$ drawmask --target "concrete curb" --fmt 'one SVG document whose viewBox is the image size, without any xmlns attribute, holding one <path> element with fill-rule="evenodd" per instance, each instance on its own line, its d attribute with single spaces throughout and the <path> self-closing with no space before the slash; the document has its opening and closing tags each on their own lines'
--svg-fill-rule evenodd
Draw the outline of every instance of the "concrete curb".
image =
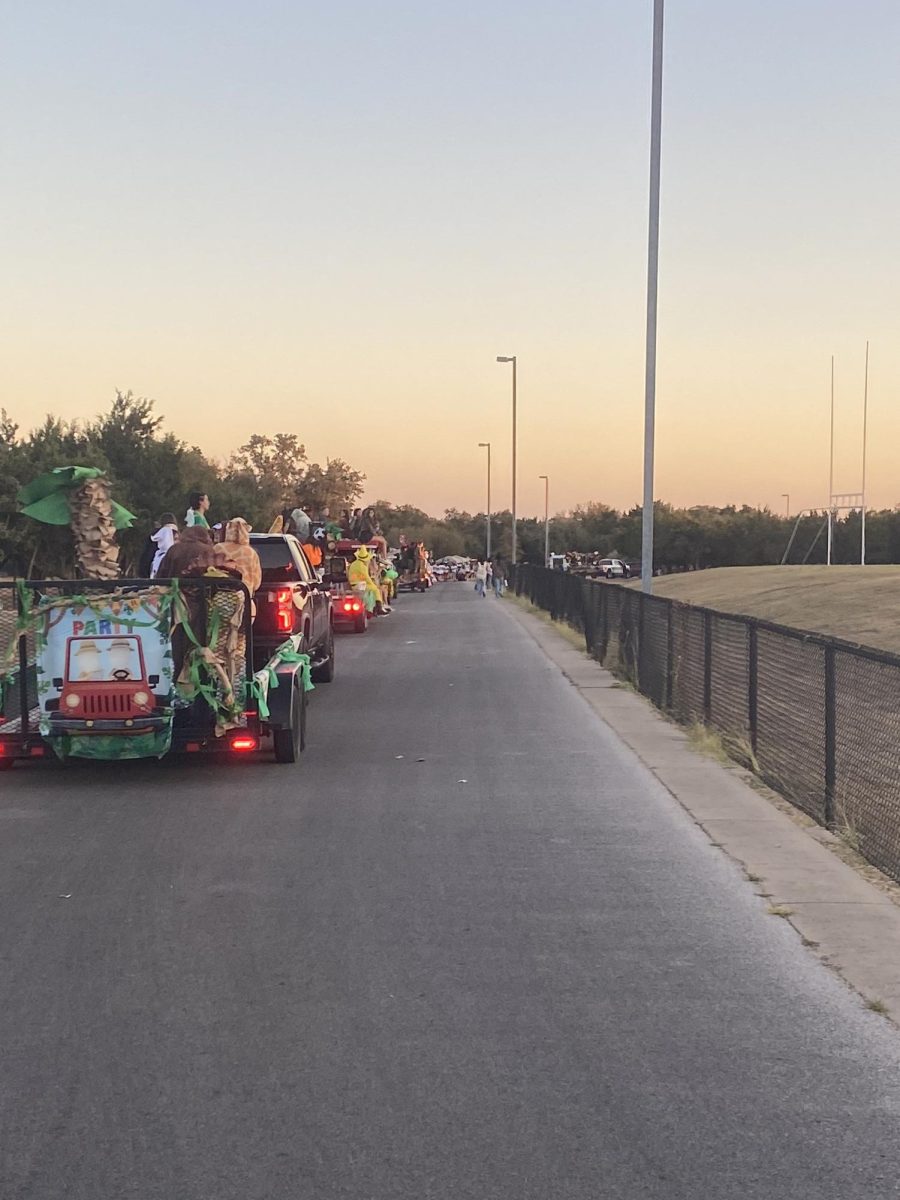
<svg viewBox="0 0 900 1200">
<path fill-rule="evenodd" d="M 685 731 L 665 719 L 645 698 L 630 690 L 548 623 L 512 601 L 505 609 L 533 638 L 599 716 L 641 760 L 716 845 L 740 864 L 762 897 L 796 928 L 804 944 L 836 971 L 873 1007 L 900 1022 L 900 906 L 823 844 L 832 836 L 815 826 L 806 830 L 746 781 L 739 768 L 727 767 L 695 751 Z"/>
</svg>

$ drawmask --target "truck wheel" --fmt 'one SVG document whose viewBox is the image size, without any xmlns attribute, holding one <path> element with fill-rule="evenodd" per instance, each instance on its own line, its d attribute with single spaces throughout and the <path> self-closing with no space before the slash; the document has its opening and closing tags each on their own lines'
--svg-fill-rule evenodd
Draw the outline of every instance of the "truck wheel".
<svg viewBox="0 0 900 1200">
<path fill-rule="evenodd" d="M 307 704 L 306 693 L 301 684 L 294 683 L 291 708 L 291 722 L 289 728 L 275 731 L 273 737 L 275 759 L 279 763 L 295 763 L 306 745 L 306 720 Z"/>
<path fill-rule="evenodd" d="M 327 659 L 316 667 L 312 672 L 312 677 L 315 682 L 327 683 L 333 681 L 335 673 L 335 646 L 334 629 L 330 626 L 325 648 L 327 655 Z"/>
<path fill-rule="evenodd" d="M 364 634 L 367 630 L 368 621 L 364 613 L 361 617 L 356 618 L 354 625 L 354 634 Z"/>
</svg>

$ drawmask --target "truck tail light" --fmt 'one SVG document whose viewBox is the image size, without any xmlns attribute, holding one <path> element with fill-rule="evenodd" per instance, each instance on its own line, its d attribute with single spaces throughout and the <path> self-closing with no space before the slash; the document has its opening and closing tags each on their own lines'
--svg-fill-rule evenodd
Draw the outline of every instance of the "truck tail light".
<svg viewBox="0 0 900 1200">
<path fill-rule="evenodd" d="M 293 603 L 292 592 L 287 589 L 281 589 L 276 592 L 276 629 L 280 632 L 291 633 L 293 626 Z"/>
<path fill-rule="evenodd" d="M 237 737 L 231 739 L 231 749 L 238 752 L 251 752 L 258 749 L 259 743 L 255 737 L 249 736 Z"/>
</svg>

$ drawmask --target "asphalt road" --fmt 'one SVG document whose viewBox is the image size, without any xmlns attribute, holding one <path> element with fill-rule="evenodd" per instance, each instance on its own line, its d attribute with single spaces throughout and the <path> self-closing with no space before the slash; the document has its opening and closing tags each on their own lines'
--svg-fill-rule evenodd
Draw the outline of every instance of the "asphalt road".
<svg viewBox="0 0 900 1200">
<path fill-rule="evenodd" d="M 544 1200 L 873 1200 L 900 1195 L 900 1036 L 814 959 L 611 733 L 498 603 L 452 582 L 409 598 L 365 636 L 339 640 L 338 680 L 312 696 L 309 749 L 301 769 L 251 762 L 214 766 L 197 761 L 19 770 L 0 778 L 0 1196 L 5 1200 Z"/>
</svg>

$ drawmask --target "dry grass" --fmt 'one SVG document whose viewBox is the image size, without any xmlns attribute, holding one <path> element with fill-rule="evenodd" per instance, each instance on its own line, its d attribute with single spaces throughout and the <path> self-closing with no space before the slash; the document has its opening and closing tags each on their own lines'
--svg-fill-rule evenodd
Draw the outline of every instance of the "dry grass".
<svg viewBox="0 0 900 1200">
<path fill-rule="evenodd" d="M 654 579 L 654 591 L 660 595 L 719 610 L 750 615 L 802 629 L 824 633 L 858 643 L 900 653 L 900 566 L 836 567 L 812 566 L 720 568 Z"/>
<path fill-rule="evenodd" d="M 555 630 L 572 646 L 587 655 L 586 645 L 584 635 L 573 627 L 564 622 L 554 620 L 548 611 L 540 608 L 524 596 L 518 596 L 512 591 L 504 592 L 504 599 L 512 601 L 525 611 L 533 615 Z"/>
<path fill-rule="evenodd" d="M 882 1015 L 886 1015 L 889 1011 L 886 1003 L 882 1000 L 878 998 L 871 998 L 866 1000 L 866 1006 L 869 1010 Z"/>
</svg>

